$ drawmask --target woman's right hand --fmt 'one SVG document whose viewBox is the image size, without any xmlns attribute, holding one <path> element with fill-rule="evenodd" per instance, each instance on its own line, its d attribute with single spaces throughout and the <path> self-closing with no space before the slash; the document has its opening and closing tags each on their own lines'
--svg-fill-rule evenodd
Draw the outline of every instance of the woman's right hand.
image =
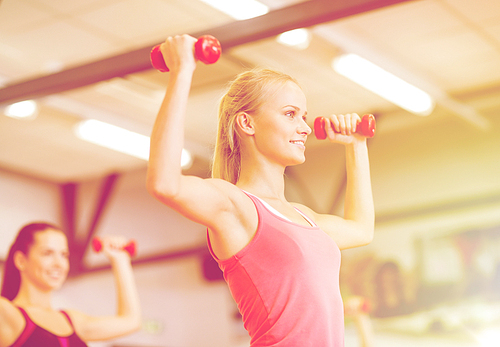
<svg viewBox="0 0 500 347">
<path fill-rule="evenodd" d="M 361 121 L 361 117 L 355 113 L 350 114 L 340 114 L 338 115 L 334 114 L 324 118 L 326 118 L 325 130 L 328 138 L 331 142 L 342 144 L 348 144 L 352 143 L 356 139 L 365 143 L 366 137 L 355 133 Z"/>
<path fill-rule="evenodd" d="M 129 261 L 130 259 L 130 255 L 124 248 L 130 240 L 122 236 L 111 235 L 101 236 L 100 238 L 102 245 L 102 251 L 111 262 L 122 259 Z"/>
<path fill-rule="evenodd" d="M 163 58 L 171 73 L 174 73 L 184 68 L 194 71 L 197 61 L 195 57 L 194 48 L 197 39 L 189 35 L 185 34 L 183 35 L 179 35 L 168 37 L 160 46 L 160 50 L 162 54 Z"/>
<path fill-rule="evenodd" d="M 345 315 L 349 316 L 368 315 L 371 308 L 370 304 L 367 298 L 359 296 L 354 296 L 344 300 L 344 309 Z"/>
</svg>

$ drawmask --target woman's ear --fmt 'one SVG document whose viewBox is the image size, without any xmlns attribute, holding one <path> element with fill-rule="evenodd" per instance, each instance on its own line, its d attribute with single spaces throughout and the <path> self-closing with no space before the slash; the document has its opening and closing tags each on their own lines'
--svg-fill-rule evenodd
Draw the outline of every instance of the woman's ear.
<svg viewBox="0 0 500 347">
<path fill-rule="evenodd" d="M 241 130 L 244 133 L 248 135 L 253 135 L 255 132 L 253 121 L 253 119 L 248 113 L 244 112 L 241 112 L 236 115 L 236 122 L 238 126 Z"/>
<path fill-rule="evenodd" d="M 26 268 L 26 256 L 23 252 L 19 251 L 17 251 L 14 253 L 13 260 L 14 264 L 17 269 L 21 272 L 22 271 Z"/>
</svg>

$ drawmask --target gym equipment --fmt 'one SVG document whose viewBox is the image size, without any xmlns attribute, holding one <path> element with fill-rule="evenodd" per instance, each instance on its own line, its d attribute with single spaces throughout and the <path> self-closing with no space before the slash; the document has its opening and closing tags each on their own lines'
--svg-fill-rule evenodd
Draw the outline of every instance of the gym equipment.
<svg viewBox="0 0 500 347">
<path fill-rule="evenodd" d="M 376 126 L 375 117 L 371 114 L 367 114 L 362 117 L 362 120 L 358 124 L 356 128 L 356 133 L 357 133 L 366 137 L 373 137 L 375 134 Z M 323 117 L 317 117 L 314 122 L 314 131 L 316 138 L 320 140 L 325 139 L 327 136 L 325 128 L 325 123 L 327 120 Z"/>
<path fill-rule="evenodd" d="M 218 40 L 214 37 L 210 35 L 204 35 L 199 37 L 195 44 L 195 58 L 206 64 L 212 64 L 216 62 L 219 58 L 221 54 L 221 46 Z M 161 72 L 168 72 L 169 70 L 165 63 L 160 49 L 160 45 L 157 45 L 152 48 L 150 55 L 151 63 L 153 67 Z"/>
<path fill-rule="evenodd" d="M 135 240 L 130 240 L 123 248 L 123 250 L 127 251 L 130 255 L 132 257 L 136 255 L 137 247 Z M 92 247 L 95 252 L 100 252 L 102 249 L 102 240 L 98 237 L 94 237 L 92 241 Z"/>
</svg>

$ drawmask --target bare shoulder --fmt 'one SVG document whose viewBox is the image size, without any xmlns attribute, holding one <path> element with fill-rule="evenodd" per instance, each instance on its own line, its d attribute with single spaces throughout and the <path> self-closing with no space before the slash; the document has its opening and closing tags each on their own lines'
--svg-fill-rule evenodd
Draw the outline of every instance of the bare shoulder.
<svg viewBox="0 0 500 347">
<path fill-rule="evenodd" d="M 22 318 L 22 314 L 20 312 L 11 301 L 10 301 L 4 297 L 0 297 L 0 322 L 2 322 L 2 319 L 12 318 L 13 317 L 17 317 L 15 316 Z"/>
<path fill-rule="evenodd" d="M 258 215 L 255 207 L 251 199 L 238 187 L 228 182 L 214 180 L 213 184 L 223 190 L 225 198 L 224 206 L 220 209 L 217 217 L 209 228 L 211 246 L 213 251 L 219 259 L 226 259 L 234 255 L 246 246 L 254 236 L 258 226 Z"/>
<path fill-rule="evenodd" d="M 74 320 L 83 319 L 87 319 L 87 315 L 79 311 L 72 309 L 64 309 L 63 311 L 67 313 L 73 321 Z"/>
<path fill-rule="evenodd" d="M 223 194 L 226 198 L 226 204 L 224 207 L 225 212 L 228 212 L 236 218 L 239 219 L 251 218 L 252 214 L 252 210 L 254 210 L 252 201 L 243 191 L 235 185 L 227 181 L 220 179 L 209 179 L 210 183 Z"/>
<path fill-rule="evenodd" d="M 20 335 L 25 326 L 25 322 L 24 318 L 22 314 L 15 306 L 12 302 L 3 297 L 0 297 L 0 346 L 9 346 L 13 344 L 17 339 Z"/>
<path fill-rule="evenodd" d="M 89 316 L 79 311 L 71 309 L 64 309 L 64 312 L 66 312 L 70 318 L 73 325 L 78 334 L 79 333 L 80 333 L 84 325 L 89 318 Z"/>
<path fill-rule="evenodd" d="M 322 214 L 314 212 L 313 210 L 302 204 L 293 203 L 292 205 L 300 210 L 311 218 L 318 226 L 321 230 L 325 232 L 328 236 L 334 240 L 337 245 L 341 250 L 349 248 L 361 246 L 367 244 L 363 236 L 364 234 L 359 232 L 359 228 L 357 223 L 351 220 L 347 220 L 339 216 L 330 214 Z"/>
<path fill-rule="evenodd" d="M 302 204 L 296 203 L 290 203 L 295 207 L 305 214 L 315 222 L 318 226 L 329 234 L 332 229 L 336 230 L 340 224 L 338 223 L 343 223 L 344 219 L 338 216 L 330 214 L 324 214 L 318 213 L 313 210 L 307 206 Z"/>
<path fill-rule="evenodd" d="M 237 190 L 239 190 L 235 185 L 230 182 L 227 181 L 219 178 L 208 178 L 203 180 L 211 184 L 214 188 L 218 189 L 227 194 L 233 193 Z"/>
</svg>

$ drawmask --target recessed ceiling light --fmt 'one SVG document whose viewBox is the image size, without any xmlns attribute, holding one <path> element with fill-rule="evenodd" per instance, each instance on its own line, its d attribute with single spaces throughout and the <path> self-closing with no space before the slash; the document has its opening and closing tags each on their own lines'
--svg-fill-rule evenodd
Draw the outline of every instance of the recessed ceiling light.
<svg viewBox="0 0 500 347">
<path fill-rule="evenodd" d="M 239 1 L 231 0 L 200 0 L 203 2 L 220 11 L 225 13 L 233 18 L 237 20 L 243 20 L 252 18 L 260 16 L 268 13 L 269 9 L 267 6 L 255 0 L 237 0 Z"/>
<path fill-rule="evenodd" d="M 285 45 L 300 49 L 306 49 L 309 45 L 311 37 L 309 30 L 303 28 L 292 30 L 283 33 L 278 36 L 277 39 L 278 42 Z"/>
<path fill-rule="evenodd" d="M 27 100 L 19 102 L 7 106 L 4 112 L 6 116 L 18 119 L 32 119 L 36 118 L 38 109 L 37 103 L 33 100 Z"/>
</svg>

